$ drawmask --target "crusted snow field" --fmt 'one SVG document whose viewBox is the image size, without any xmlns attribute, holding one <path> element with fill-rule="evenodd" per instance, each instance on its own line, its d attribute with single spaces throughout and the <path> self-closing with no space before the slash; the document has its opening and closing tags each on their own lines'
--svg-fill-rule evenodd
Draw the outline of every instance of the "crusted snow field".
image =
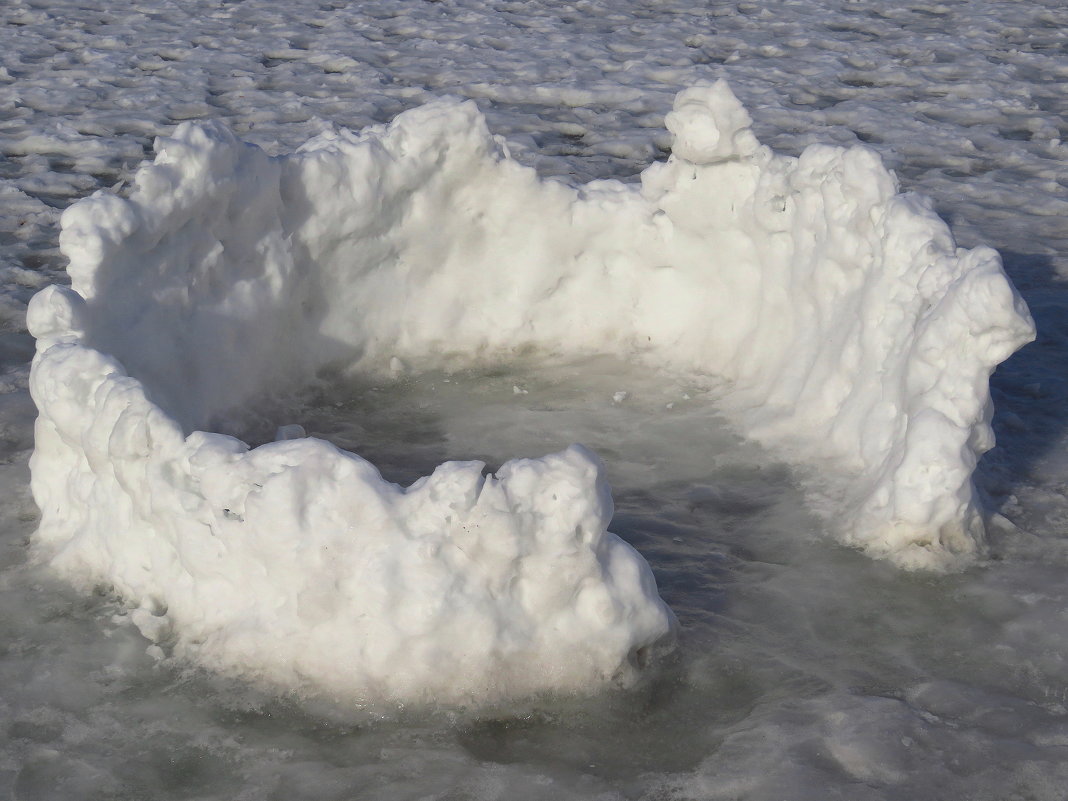
<svg viewBox="0 0 1068 801">
<path fill-rule="evenodd" d="M 0 10 L 0 269 L 3 532 L 0 780 L 15 798 L 413 798 L 453 793 L 474 798 L 1061 798 L 1065 781 L 1065 520 L 1065 295 L 1068 174 L 1065 167 L 1065 11 L 1058 2 L 830 3 L 476 3 L 141 3 L 137 5 L 9 2 Z M 564 345 L 546 341 L 551 317 L 538 329 L 540 349 L 491 367 L 515 338 L 505 302 L 482 306 L 502 320 L 498 341 L 478 342 L 478 320 L 421 318 L 405 352 L 368 345 L 363 319 L 331 319 L 330 342 L 310 342 L 297 319 L 223 383 L 213 368 L 177 379 L 132 350 L 172 359 L 160 330 L 227 353 L 226 336 L 252 335 L 206 316 L 182 330 L 178 291 L 138 328 L 132 301 L 149 288 L 117 280 L 133 266 L 120 260 L 100 272 L 85 251 L 68 266 L 60 252 L 59 215 L 71 201 L 105 188 L 100 214 L 152 193 L 129 183 L 157 136 L 171 138 L 172 178 L 193 177 L 189 156 L 215 151 L 292 176 L 294 166 L 360 149 L 343 126 L 385 146 L 389 122 L 447 96 L 474 100 L 513 160 L 560 184 L 540 184 L 472 130 L 464 141 L 537 195 L 537 217 L 565 204 L 588 214 L 559 227 L 550 247 L 570 257 L 601 203 L 632 208 L 634 225 L 612 230 L 619 246 L 647 256 L 646 209 L 679 192 L 672 171 L 704 149 L 677 144 L 671 166 L 637 176 L 673 148 L 669 129 L 694 116 L 684 109 L 665 125 L 678 89 L 725 79 L 752 114 L 756 140 L 793 157 L 812 144 L 871 147 L 896 173 L 901 190 L 925 194 L 970 256 L 955 253 L 933 214 L 913 201 L 888 201 L 895 183 L 857 156 L 850 168 L 867 177 L 844 207 L 901 205 L 933 243 L 944 285 L 899 296 L 874 283 L 863 315 L 827 321 L 798 339 L 801 319 L 769 307 L 784 363 L 800 375 L 836 352 L 819 334 L 878 329 L 875 309 L 928 313 L 907 299 L 951 297 L 962 311 L 978 304 L 946 286 L 1000 285 L 993 245 L 1036 319 L 1039 340 L 1006 363 L 992 381 L 998 444 L 971 474 L 971 459 L 986 446 L 984 373 L 1027 334 L 1011 295 L 994 290 L 981 318 L 955 319 L 968 375 L 903 371 L 892 406 L 923 398 L 956 424 L 959 447 L 949 447 L 945 421 L 898 452 L 877 438 L 860 448 L 860 431 L 887 431 L 869 397 L 839 419 L 842 385 L 827 381 L 795 411 L 768 404 L 751 416 L 763 377 L 790 373 L 722 348 L 724 364 L 663 363 L 665 353 L 699 352 L 691 326 L 634 358 L 627 342 L 578 348 L 599 322 L 586 317 Z M 50 530 L 29 493 L 28 457 L 34 446 L 25 306 L 48 283 L 75 286 L 47 293 L 34 328 L 81 362 L 90 349 L 112 353 L 136 382 L 101 364 L 117 407 L 147 409 L 139 382 L 168 415 L 147 416 L 180 453 L 190 432 L 230 403 L 303 376 L 259 373 L 272 355 L 300 353 L 302 370 L 363 360 L 355 374 L 279 410 L 256 404 L 260 422 L 222 413 L 214 428 L 262 444 L 288 423 L 365 456 L 404 487 L 450 459 L 482 461 L 511 484 L 507 459 L 558 453 L 581 441 L 604 459 L 603 472 L 580 450 L 553 463 L 582 493 L 608 551 L 643 555 L 680 624 L 678 649 L 627 689 L 507 701 L 480 710 L 402 713 L 376 722 L 324 694 L 280 700 L 261 684 L 288 684 L 301 665 L 261 683 L 229 678 L 257 660 L 202 674 L 187 667 L 204 642 L 177 636 L 159 592 L 115 586 L 145 605 L 128 609 L 112 594 L 75 593 L 28 559 L 32 534 Z M 275 264 L 279 283 L 229 296 L 228 308 L 250 310 L 272 295 L 335 307 L 284 278 L 288 235 L 307 223 L 257 169 L 227 197 L 266 213 L 230 220 L 217 204 L 197 211 L 175 263 Z M 307 552 L 214 607 L 193 597 L 186 609 L 245 610 L 253 633 L 279 608 L 293 611 L 277 649 L 315 662 L 302 637 L 308 620 L 331 620 L 331 583 L 296 588 L 283 580 Z M 205 485 L 229 530 L 242 525 L 231 503 L 252 468 L 299 453 L 350 469 L 363 464 L 287 430 L 264 450 L 241 451 Z M 82 497 L 89 546 L 116 488 L 77 469 L 42 474 L 60 497 Z M 383 238 L 417 266 L 427 261 L 409 245 L 428 229 L 455 255 L 485 266 L 476 236 L 462 242 L 414 216 Z M 103 442 L 104 416 L 55 451 L 90 453 L 104 476 L 110 447 L 136 449 L 137 425 Z M 780 458 L 848 473 L 811 516 L 813 476 L 782 467 Z M 487 358 L 469 369 L 435 344 L 433 331 L 450 325 Z M 725 375 L 756 393 L 709 407 L 703 373 Z M 178 494 L 138 500 L 115 520 L 161 519 Z M 905 348 L 939 369 L 944 358 L 916 340 L 865 340 L 865 348 Z M 881 495 L 874 488 L 905 488 L 909 451 L 940 479 Z M 651 589 L 625 593 L 605 561 L 594 559 L 597 580 L 662 611 Z M 114 267 L 113 319 L 87 288 Z M 901 571 L 890 562 L 976 566 L 949 576 Z M 672 288 L 634 283 L 647 317 Z M 714 407 L 771 449 L 738 440 L 714 418 Z M 239 138 L 280 157 L 321 134 L 314 147 L 273 162 L 236 143 Z M 468 283 L 488 296 L 504 275 L 497 265 Z M 511 237 L 507 261 L 529 266 L 538 254 Z M 374 297 L 373 282 L 356 287 L 337 276 L 323 288 Z M 135 235 L 106 245 L 131 255 L 153 249 Z M 835 545 L 836 537 L 883 531 L 854 541 L 884 561 Z M 605 477 L 614 489 L 615 515 L 593 502 Z M 640 656 L 631 642 L 609 648 L 584 641 L 590 653 Z M 82 398 L 51 413 L 71 424 L 85 408 Z M 742 160 L 697 166 L 710 176 L 760 154 L 735 152 Z M 985 548 L 976 550 L 975 510 L 988 517 Z M 973 348 L 984 330 L 1007 332 L 1002 344 Z M 133 469 L 116 478 L 130 487 L 156 479 Z M 660 209 L 677 230 L 690 208 Z M 595 352 L 621 356 L 630 363 L 569 358 Z M 136 554 L 123 548 L 94 563 L 119 564 Z M 458 596 L 425 588 L 443 610 Z M 421 145 L 439 129 L 427 122 L 413 133 Z M 214 526 L 218 511 L 202 492 L 205 519 Z M 610 310 L 617 294 L 598 293 L 595 306 Z M 88 560 L 63 569 L 89 580 Z M 463 585 L 470 598 L 487 598 L 487 586 Z M 101 228 L 81 205 L 83 232 Z M 223 440 L 200 435 L 214 459 Z M 837 297 L 863 298 L 843 279 Z M 447 100 L 438 121 L 464 112 Z M 598 257 L 608 243 L 591 238 L 587 252 Z M 720 296 L 718 314 L 744 311 Z M 270 609 L 249 599 L 275 591 Z M 513 219 L 490 203 L 487 219 Z"/>
</svg>

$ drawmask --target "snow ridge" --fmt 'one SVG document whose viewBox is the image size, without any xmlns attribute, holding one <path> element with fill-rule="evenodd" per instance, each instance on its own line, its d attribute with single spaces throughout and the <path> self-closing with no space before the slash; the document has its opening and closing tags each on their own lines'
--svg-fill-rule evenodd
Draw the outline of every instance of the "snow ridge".
<svg viewBox="0 0 1068 801">
<path fill-rule="evenodd" d="M 389 126 L 323 135 L 279 159 L 239 141 L 221 124 L 183 124 L 138 174 L 128 200 L 100 192 L 64 212 L 61 248 L 70 261 L 71 288 L 48 287 L 31 302 L 27 322 L 38 343 L 30 387 L 39 409 L 32 489 L 43 515 L 35 543 L 74 582 L 107 583 L 145 609 L 142 628 L 206 665 L 290 687 L 309 685 L 361 699 L 464 699 L 586 687 L 632 675 L 646 654 L 670 641 L 675 624 L 643 559 L 606 530 L 612 507 L 599 462 L 585 449 L 509 464 L 487 479 L 478 463 L 449 463 L 407 490 L 385 483 L 366 461 L 317 440 L 297 439 L 256 447 L 200 430 L 264 393 L 298 385 L 325 368 L 386 372 L 396 358 L 415 369 L 440 363 L 504 361 L 533 347 L 549 355 L 612 354 L 730 383 L 727 407 L 749 434 L 814 464 L 845 485 L 836 515 L 842 540 L 906 567 L 944 569 L 967 563 L 982 550 L 982 520 L 970 477 L 978 455 L 992 446 L 988 378 L 994 367 L 1035 335 L 1030 317 L 991 249 L 961 250 L 924 198 L 899 194 L 895 179 L 869 149 L 811 146 L 797 159 L 776 155 L 753 137 L 747 113 L 723 82 L 682 91 L 666 121 L 676 146 L 668 162 L 650 166 L 635 185 L 606 180 L 579 187 L 544 180 L 511 159 L 473 104 L 442 100 L 402 114 Z M 473 522 L 484 529 L 470 544 L 478 557 L 458 555 Z"/>
</svg>

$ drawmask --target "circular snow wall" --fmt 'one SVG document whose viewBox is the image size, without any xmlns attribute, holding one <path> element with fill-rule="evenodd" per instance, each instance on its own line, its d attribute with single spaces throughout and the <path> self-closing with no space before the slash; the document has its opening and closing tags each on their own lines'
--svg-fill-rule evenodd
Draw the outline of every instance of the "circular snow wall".
<svg viewBox="0 0 1068 801">
<path fill-rule="evenodd" d="M 970 478 L 977 456 L 992 445 L 988 377 L 995 366 L 1034 335 L 1031 320 L 991 249 L 960 250 L 924 198 L 898 194 L 894 179 L 870 150 L 812 146 L 798 158 L 780 157 L 756 142 L 745 110 L 723 82 L 682 92 L 666 121 L 675 141 L 672 158 L 645 170 L 640 185 L 603 181 L 577 188 L 546 180 L 510 159 L 473 104 L 444 100 L 401 114 L 390 126 L 319 136 L 291 155 L 273 159 L 216 124 L 182 124 L 138 173 L 128 199 L 100 193 L 65 211 L 60 245 L 70 261 L 71 288 L 50 287 L 33 298 L 27 318 L 38 345 L 30 386 L 39 410 L 31 482 L 43 516 L 35 541 L 41 555 L 76 583 L 109 585 L 135 605 L 141 631 L 211 668 L 287 687 L 311 687 L 356 699 L 467 701 L 628 681 L 648 654 L 670 643 L 675 624 L 642 557 L 606 530 L 613 508 L 599 461 L 581 446 L 541 459 L 512 461 L 487 478 L 480 463 L 448 463 L 407 489 L 385 482 L 370 464 L 323 441 L 299 438 L 257 447 L 204 430 L 271 391 L 298 386 L 323 369 L 386 371 L 396 358 L 413 367 L 504 360 L 531 349 L 553 356 L 606 353 L 729 382 L 728 412 L 753 436 L 848 480 L 837 514 L 841 539 L 907 567 L 952 568 L 980 552 L 983 528 Z"/>
</svg>

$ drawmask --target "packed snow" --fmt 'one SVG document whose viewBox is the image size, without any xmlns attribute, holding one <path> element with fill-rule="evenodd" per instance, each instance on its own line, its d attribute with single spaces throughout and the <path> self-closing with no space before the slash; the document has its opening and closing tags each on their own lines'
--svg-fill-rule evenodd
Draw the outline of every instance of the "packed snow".
<svg viewBox="0 0 1068 801">
<path fill-rule="evenodd" d="M 16 798 L 415 798 L 453 793 L 478 798 L 1060 799 L 1065 780 L 1065 403 L 1062 275 L 1068 271 L 1064 8 L 1047 2 L 541 3 L 142 2 L 118 12 L 110 3 L 18 0 L 0 9 L 0 207 L 3 533 L 0 783 Z M 989 372 L 1034 334 L 1039 337 L 993 375 Z"/>
<path fill-rule="evenodd" d="M 853 475 L 842 535 L 906 566 L 939 566 L 976 552 L 983 537 L 970 475 L 978 454 L 990 446 L 988 375 L 1034 331 L 993 250 L 957 251 L 948 230 L 921 200 L 896 195 L 893 179 L 869 150 L 812 146 L 797 159 L 777 157 L 755 140 L 748 115 L 723 81 L 681 92 L 666 119 L 674 154 L 631 187 L 612 180 L 579 189 L 544 180 L 502 154 L 473 103 L 439 102 L 406 112 L 386 128 L 314 139 L 291 157 L 272 159 L 219 126 L 186 124 L 157 146 L 158 157 L 135 176 L 128 201 L 102 192 L 64 211 L 60 240 L 72 286 L 44 288 L 30 303 L 26 325 L 39 344 L 29 386 L 39 410 L 31 485 L 43 518 L 34 541 L 42 557 L 79 586 L 108 585 L 137 609 L 134 620 L 149 639 L 174 638 L 176 653 L 216 669 L 290 688 L 312 687 L 360 700 L 466 701 L 590 687 L 626 672 L 674 632 L 645 560 L 607 530 L 613 509 L 603 469 L 581 446 L 544 459 L 511 461 L 486 480 L 481 462 L 447 463 L 405 490 L 384 480 L 369 463 L 313 438 L 248 448 L 247 444 L 200 430 L 262 396 L 310 380 L 326 368 L 346 372 L 448 360 L 465 366 L 508 359 L 531 348 L 549 357 L 607 354 L 728 380 L 739 413 Z"/>
</svg>

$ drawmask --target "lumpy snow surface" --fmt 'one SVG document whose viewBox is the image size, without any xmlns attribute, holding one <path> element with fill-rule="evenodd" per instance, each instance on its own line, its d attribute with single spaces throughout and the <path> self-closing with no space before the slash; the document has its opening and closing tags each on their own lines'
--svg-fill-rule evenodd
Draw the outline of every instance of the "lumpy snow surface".
<svg viewBox="0 0 1068 801">
<path fill-rule="evenodd" d="M 34 396 L 48 396 L 56 417 L 38 417 L 37 444 L 31 463 L 37 500 L 49 511 L 36 539 L 55 567 L 79 585 L 107 585 L 138 607 L 131 617 L 144 635 L 207 667 L 283 689 L 329 695 L 349 703 L 486 703 L 547 691 L 582 692 L 612 681 L 628 685 L 656 651 L 671 647 L 675 618 L 659 598 L 651 571 L 636 551 L 606 529 L 614 508 L 601 463 L 580 445 L 540 459 L 516 459 L 486 477 L 483 462 L 448 462 L 405 489 L 384 480 L 370 463 L 318 439 L 296 437 L 252 449 L 232 437 L 198 431 L 186 437 L 117 363 L 88 348 L 67 342 L 53 345 L 34 373 Z"/>
<path fill-rule="evenodd" d="M 1063 801 L 1068 780 L 1068 229 L 1068 6 L 1061 0 L 716 0 L 440 0 L 240 0 L 5 0 L 0 3 L 0 672 L 0 797 L 23 800 L 388 801 L 460 797 L 487 801 L 690 799 L 737 801 Z M 187 438 L 197 427 L 257 444 L 299 444 L 303 431 L 367 458 L 388 480 L 406 487 L 448 460 L 484 461 L 486 481 L 509 459 L 557 453 L 580 441 L 603 460 L 616 508 L 609 528 L 648 559 L 662 597 L 680 619 L 676 649 L 626 688 L 508 700 L 472 711 L 379 704 L 370 716 L 347 701 L 278 694 L 264 682 L 189 667 L 197 641 L 180 639 L 162 597 L 119 599 L 107 579 L 92 593 L 32 559 L 42 514 L 29 489 L 36 409 L 27 389 L 35 341 L 26 331 L 26 302 L 42 287 L 70 282 L 58 237 L 63 209 L 98 190 L 129 199 L 134 171 L 185 121 L 216 121 L 285 164 L 300 145 L 341 125 L 358 132 L 447 95 L 474 101 L 515 160 L 569 187 L 615 178 L 632 191 L 642 169 L 683 149 L 664 124 L 678 90 L 726 78 L 753 118 L 751 132 L 778 153 L 799 157 L 812 144 L 871 148 L 909 191 L 927 195 L 962 247 L 994 246 L 1035 319 L 1038 340 L 1001 365 L 991 379 L 997 447 L 983 455 L 973 475 L 987 521 L 985 557 L 958 573 L 913 572 L 838 543 L 863 492 L 840 460 L 727 384 L 672 366 L 530 349 L 507 362 L 465 366 L 470 354 L 374 357 L 344 376 L 346 344 L 327 378 L 276 400 L 258 390 L 205 426 L 181 386 L 113 354 Z M 210 352 L 230 347 L 206 314 L 181 333 Z M 272 211 L 271 195 L 239 188 L 232 206 Z M 61 494 L 107 495 L 79 468 Z M 187 234 L 229 226 L 222 213 L 193 220 Z M 98 472 L 106 470 L 100 431 L 84 444 Z M 284 372 L 262 377 L 279 393 L 305 382 Z M 226 262 L 237 248 L 252 266 L 263 257 L 229 237 Z M 101 301 L 91 327 L 103 337 Z M 262 215 L 242 218 L 265 231 Z"/>
<path fill-rule="evenodd" d="M 987 379 L 992 369 L 1032 335 L 1030 319 L 991 249 L 961 250 L 922 198 L 898 195 L 894 180 L 870 150 L 812 146 L 797 159 L 777 156 L 756 141 L 746 112 L 723 82 L 680 92 L 666 123 L 676 142 L 673 157 L 644 171 L 640 185 L 605 180 L 578 188 L 542 179 L 510 159 L 473 104 L 444 100 L 404 113 L 388 126 L 317 137 L 291 156 L 272 158 L 215 124 L 187 124 L 159 143 L 156 161 L 139 172 L 128 200 L 102 192 L 64 211 L 61 245 L 70 262 L 71 288 L 48 287 L 31 302 L 27 324 L 39 343 L 30 386 L 39 410 L 32 487 L 43 514 L 36 544 L 58 569 L 80 584 L 106 584 L 142 608 L 135 618 L 145 633 L 212 667 L 289 687 L 311 686 L 361 698 L 460 700 L 589 687 L 629 673 L 672 634 L 673 622 L 644 560 L 607 530 L 613 504 L 599 461 L 579 446 L 545 458 L 512 461 L 487 478 L 482 463 L 447 463 L 406 489 L 385 481 L 367 461 L 289 428 L 261 448 L 205 431 L 266 395 L 295 389 L 323 370 L 399 372 L 435 364 L 506 361 L 532 349 L 549 359 L 605 353 L 654 365 L 662 371 L 728 382 L 726 406 L 756 437 L 786 446 L 847 483 L 839 503 L 842 539 L 909 567 L 951 565 L 977 553 L 983 532 L 970 475 L 978 454 L 991 446 Z"/>
</svg>

